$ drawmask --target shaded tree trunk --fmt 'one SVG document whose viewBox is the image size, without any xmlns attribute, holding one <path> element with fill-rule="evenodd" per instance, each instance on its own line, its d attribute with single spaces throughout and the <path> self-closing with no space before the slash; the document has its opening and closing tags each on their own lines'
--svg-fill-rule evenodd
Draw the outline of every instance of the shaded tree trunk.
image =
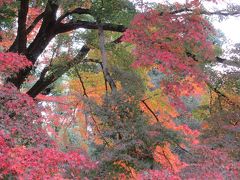
<svg viewBox="0 0 240 180">
<path fill-rule="evenodd" d="M 110 74 L 108 70 L 107 63 L 107 55 L 105 47 L 105 39 L 103 27 L 100 23 L 99 25 L 99 29 L 98 27 L 99 35 L 99 47 L 101 52 L 102 60 L 102 67 L 104 75 L 112 90 L 116 90 L 116 85 L 114 81 L 110 75 Z"/>
</svg>

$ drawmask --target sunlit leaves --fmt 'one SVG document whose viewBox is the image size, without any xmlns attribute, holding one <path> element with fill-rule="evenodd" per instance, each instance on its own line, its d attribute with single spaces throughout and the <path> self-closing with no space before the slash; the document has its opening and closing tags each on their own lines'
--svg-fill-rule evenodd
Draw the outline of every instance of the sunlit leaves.
<svg viewBox="0 0 240 180">
<path fill-rule="evenodd" d="M 187 166 L 187 164 L 182 162 L 181 161 L 178 157 L 177 155 L 173 154 L 170 148 L 170 144 L 168 143 L 166 143 L 162 146 L 164 147 L 157 146 L 154 153 L 154 159 L 158 162 L 163 166 L 163 169 L 168 169 L 168 170 L 173 172 L 176 173 L 181 171 L 181 169 Z"/>
</svg>

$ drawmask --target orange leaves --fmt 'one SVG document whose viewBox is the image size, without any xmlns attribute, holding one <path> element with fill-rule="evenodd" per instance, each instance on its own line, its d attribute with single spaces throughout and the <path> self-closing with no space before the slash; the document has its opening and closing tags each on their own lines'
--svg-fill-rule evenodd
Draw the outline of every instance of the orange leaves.
<svg viewBox="0 0 240 180">
<path fill-rule="evenodd" d="M 7 32 L 1 31 L 0 34 L 1 39 L 0 42 L 0 48 L 4 48 L 2 49 L 6 50 L 12 45 L 14 36 L 13 32 L 11 33 L 12 32 Z"/>
<path fill-rule="evenodd" d="M 82 78 L 82 80 L 86 89 L 86 92 L 89 98 L 93 98 L 98 102 L 99 102 L 100 104 L 102 95 L 104 95 L 106 90 L 105 88 L 105 84 L 104 80 L 103 75 L 101 72 L 94 74 L 96 73 L 92 73 L 84 72 L 85 73 L 81 76 Z M 75 78 L 77 79 L 72 79 L 70 82 L 70 88 L 72 92 L 72 94 L 81 93 L 80 95 L 82 95 L 84 94 L 82 85 L 81 84 L 79 80 L 79 79 Z"/>
<path fill-rule="evenodd" d="M 179 157 L 175 154 L 173 154 L 170 148 L 170 144 L 168 143 L 166 143 L 162 146 L 164 147 L 158 146 L 157 146 L 154 152 L 154 160 L 159 163 L 161 164 L 164 169 L 167 169 L 174 172 L 175 173 L 177 173 L 181 171 L 181 169 L 185 168 L 188 165 L 185 163 L 180 161 Z"/>
<path fill-rule="evenodd" d="M 181 96 L 198 95 L 202 95 L 208 92 L 206 90 L 206 85 L 204 81 L 201 82 L 200 80 L 196 82 L 196 81 L 195 77 L 187 76 L 187 77 L 183 79 L 180 83 L 182 84 L 183 88 L 181 88 L 180 96 L 181 94 Z M 187 84 L 191 84 L 191 86 L 183 86 Z"/>
<path fill-rule="evenodd" d="M 120 161 L 113 163 L 120 166 L 123 168 L 128 172 L 129 172 L 129 173 L 131 177 L 131 179 L 136 179 L 137 177 L 137 173 L 135 169 L 127 165 L 123 161 Z M 125 175 L 124 174 L 120 174 L 119 177 L 122 179 L 127 179 Z"/>
<path fill-rule="evenodd" d="M 198 144 L 198 139 L 200 132 L 196 130 L 192 130 L 187 124 L 178 125 L 174 122 L 174 118 L 176 118 L 180 115 L 177 110 L 176 108 L 172 107 L 168 99 L 161 94 L 160 96 L 153 97 L 145 101 L 146 102 L 148 106 L 155 114 L 151 113 L 147 107 L 142 102 L 141 104 L 141 108 L 149 117 L 150 118 L 149 123 L 153 124 L 157 122 L 157 118 L 159 120 L 164 127 L 170 130 L 178 131 L 184 135 L 186 141 L 193 144 Z"/>
</svg>

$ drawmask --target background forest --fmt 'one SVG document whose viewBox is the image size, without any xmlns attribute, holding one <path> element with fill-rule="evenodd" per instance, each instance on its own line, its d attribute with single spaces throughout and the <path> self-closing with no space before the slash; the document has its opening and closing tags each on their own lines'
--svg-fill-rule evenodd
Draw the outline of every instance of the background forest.
<svg viewBox="0 0 240 180">
<path fill-rule="evenodd" d="M 240 78 L 239 43 L 224 50 L 222 46 L 226 39 L 221 31 L 214 29 L 211 23 L 212 18 L 221 20 L 230 16 L 240 16 L 240 6 L 230 3 L 223 9 L 208 10 L 206 4 L 220 5 L 224 0 L 186 0 L 184 4 L 176 2 L 149 3 L 137 0 L 0 0 L 0 179 L 144 179 L 240 179 Z"/>
</svg>

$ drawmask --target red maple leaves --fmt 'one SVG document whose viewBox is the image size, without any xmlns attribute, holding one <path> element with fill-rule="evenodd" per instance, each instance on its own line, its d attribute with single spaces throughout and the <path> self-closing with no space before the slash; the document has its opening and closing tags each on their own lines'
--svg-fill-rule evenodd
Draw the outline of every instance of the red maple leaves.
<svg viewBox="0 0 240 180">
<path fill-rule="evenodd" d="M 48 132 L 42 127 L 47 121 L 41 114 L 44 110 L 29 96 L 20 92 L 12 85 L 8 83 L 3 83 L 0 87 L 0 125 L 1 129 L 0 134 L 0 178 L 15 177 L 22 179 L 48 179 L 50 178 L 61 179 L 65 177 L 69 177 L 74 178 L 79 175 L 83 169 L 90 169 L 95 167 L 95 164 L 88 160 L 85 156 L 81 154 L 79 150 L 64 152 L 60 149 L 55 141 L 49 137 Z M 31 65 L 25 56 L 20 55 L 13 53 L 0 53 L 0 70 L 5 78 L 10 76 L 14 73 Z"/>
<path fill-rule="evenodd" d="M 133 66 L 137 67 L 142 66 L 150 66 L 156 68 L 167 76 L 162 82 L 162 86 L 165 93 L 167 93 L 172 101 L 174 106 L 178 106 L 184 109 L 183 105 L 178 97 L 180 96 L 182 91 L 190 92 L 194 88 L 192 82 L 184 81 L 185 78 L 191 78 L 195 85 L 202 82 L 205 78 L 205 77 L 201 70 L 200 65 L 201 63 L 214 60 L 215 55 L 213 45 L 208 39 L 214 32 L 212 27 L 207 20 L 197 13 L 182 12 L 178 13 L 169 9 L 164 9 L 164 12 L 160 12 L 156 10 L 150 10 L 146 12 L 138 14 L 135 16 L 131 23 L 131 27 L 124 33 L 123 41 L 133 44 L 135 47 L 132 53 L 135 55 L 136 59 Z M 192 5 L 192 9 L 198 9 Z M 185 7 L 181 5 L 180 9 Z"/>
<path fill-rule="evenodd" d="M 32 64 L 25 56 L 17 54 L 18 53 L 10 53 L 12 52 L 4 53 L 0 52 L 0 71 L 2 76 L 7 77 L 8 77 L 14 74 L 15 73 L 19 72 L 20 70 L 25 68 L 31 66 Z"/>
</svg>

